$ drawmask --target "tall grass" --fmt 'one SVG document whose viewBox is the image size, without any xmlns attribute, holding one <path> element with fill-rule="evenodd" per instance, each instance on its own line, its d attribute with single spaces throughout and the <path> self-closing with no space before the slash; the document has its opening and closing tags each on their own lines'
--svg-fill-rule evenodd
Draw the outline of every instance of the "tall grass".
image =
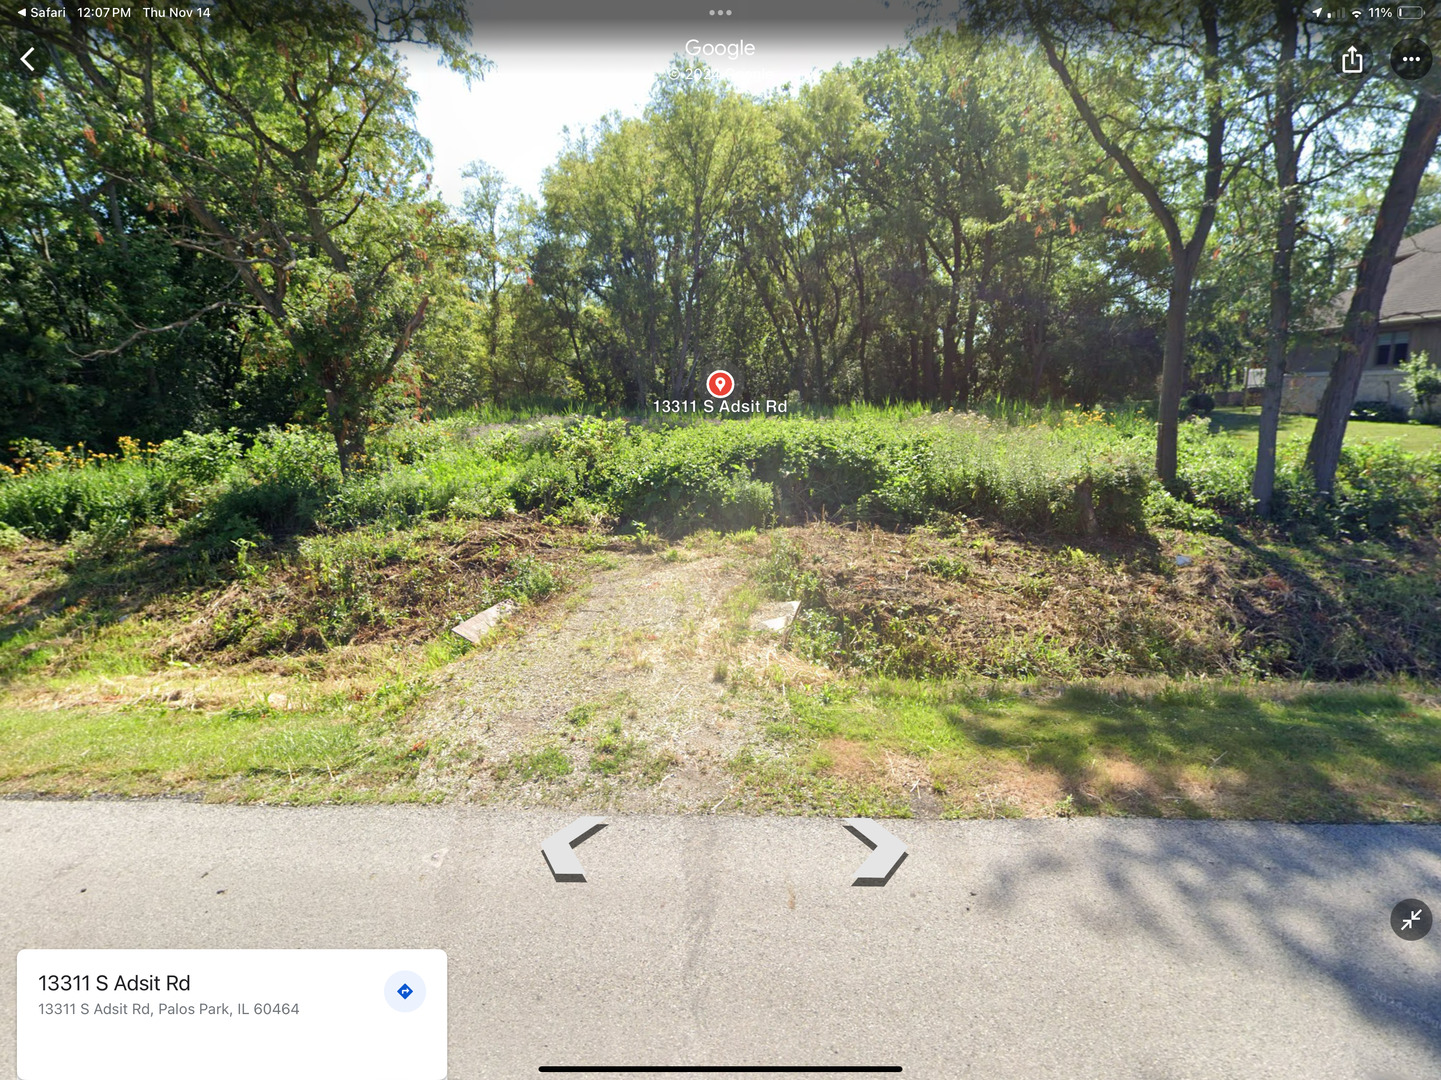
<svg viewBox="0 0 1441 1080">
<path fill-rule="evenodd" d="M 499 517 L 534 509 L 564 520 L 634 522 L 668 533 L 698 527 L 743 528 L 829 517 L 907 526 L 962 514 L 1020 530 L 1061 535 L 1135 533 L 1154 523 L 1215 530 L 1254 514 L 1249 489 L 1255 452 L 1234 440 L 1210 436 L 1202 423 L 1181 425 L 1179 486 L 1168 492 L 1150 479 L 1155 427 L 1142 407 L 1102 411 L 990 401 L 985 414 L 942 412 L 911 404 L 841 407 L 794 416 L 667 422 L 537 410 L 571 403 L 546 400 L 510 410 L 472 411 L 437 422 L 403 424 L 373 438 L 368 465 L 342 480 L 325 436 L 297 428 L 267 431 L 247 441 L 234 432 L 191 434 L 143 450 L 131 443 L 116 457 L 35 447 L 0 479 L 0 524 L 59 542 L 78 534 L 168 523 L 212 553 L 320 528 L 347 529 L 370 523 L 401 525 L 425 517 Z M 1300 447 L 1283 447 L 1277 482 L 1277 520 L 1287 527 L 1358 538 L 1441 522 L 1441 455 L 1412 455 L 1382 444 L 1346 448 L 1333 501 L 1319 506 L 1302 465 Z"/>
<path fill-rule="evenodd" d="M 566 397 L 547 395 L 536 395 L 501 403 L 487 403 L 447 414 L 433 422 L 439 425 L 458 430 L 481 425 L 518 423 L 545 417 L 616 415 L 617 411 L 599 403 Z"/>
</svg>

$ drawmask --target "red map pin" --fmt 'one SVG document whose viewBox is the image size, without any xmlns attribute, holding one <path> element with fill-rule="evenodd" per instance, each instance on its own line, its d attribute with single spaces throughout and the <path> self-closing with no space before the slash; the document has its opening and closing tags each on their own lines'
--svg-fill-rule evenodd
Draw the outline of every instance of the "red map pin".
<svg viewBox="0 0 1441 1080">
<path fill-rule="evenodd" d="M 724 370 L 716 370 L 709 375 L 706 382 L 708 392 L 713 396 L 719 398 L 726 398 L 735 390 L 735 381 L 732 375 Z"/>
</svg>

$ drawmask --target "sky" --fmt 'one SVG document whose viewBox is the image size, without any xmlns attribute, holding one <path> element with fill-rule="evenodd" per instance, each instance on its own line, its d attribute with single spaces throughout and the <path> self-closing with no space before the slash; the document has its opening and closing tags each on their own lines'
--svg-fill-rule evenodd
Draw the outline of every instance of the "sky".
<svg viewBox="0 0 1441 1080">
<path fill-rule="evenodd" d="M 450 203 L 459 203 L 463 187 L 462 168 L 480 158 L 500 170 L 515 188 L 538 199 L 543 170 L 554 162 L 565 141 L 564 128 L 579 133 L 615 109 L 628 117 L 640 114 L 656 77 L 689 42 L 754 45 L 753 54 L 706 60 L 742 92 L 761 94 L 789 82 L 794 87 L 837 65 L 905 41 L 906 21 L 833 24 L 822 31 L 777 23 L 721 24 L 707 17 L 702 23 L 634 25 L 625 33 L 571 23 L 563 31 L 502 27 L 493 35 L 477 24 L 474 47 L 493 63 L 484 80 L 467 89 L 462 77 L 436 65 L 435 54 L 417 51 L 406 55 L 410 84 L 419 96 L 417 119 L 419 130 L 433 144 L 435 189 Z"/>
</svg>

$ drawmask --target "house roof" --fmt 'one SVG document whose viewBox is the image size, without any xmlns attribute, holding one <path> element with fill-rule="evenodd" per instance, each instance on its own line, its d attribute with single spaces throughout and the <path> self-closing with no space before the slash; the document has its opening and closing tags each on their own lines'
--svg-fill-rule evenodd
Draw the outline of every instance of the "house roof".
<svg viewBox="0 0 1441 1080">
<path fill-rule="evenodd" d="M 1380 324 L 1441 319 L 1441 224 L 1406 237 L 1399 244 L 1389 283 L 1381 307 Z M 1348 309 L 1354 289 L 1339 294 L 1331 304 L 1334 321 L 1329 326 L 1339 326 Z"/>
</svg>

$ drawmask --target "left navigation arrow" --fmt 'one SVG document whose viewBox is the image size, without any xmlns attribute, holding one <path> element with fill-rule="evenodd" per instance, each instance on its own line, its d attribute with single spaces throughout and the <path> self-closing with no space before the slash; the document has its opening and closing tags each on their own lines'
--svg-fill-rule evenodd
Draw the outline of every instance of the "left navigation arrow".
<svg viewBox="0 0 1441 1080">
<path fill-rule="evenodd" d="M 597 817 L 583 816 L 550 837 L 542 845 L 542 853 L 556 881 L 561 882 L 586 882 L 584 870 L 572 849 L 607 825 L 607 820 Z"/>
<path fill-rule="evenodd" d="M 29 62 L 29 58 L 35 51 L 34 47 L 30 47 L 20 58 L 21 62 L 29 71 L 33 72 L 37 69 Z"/>
</svg>

